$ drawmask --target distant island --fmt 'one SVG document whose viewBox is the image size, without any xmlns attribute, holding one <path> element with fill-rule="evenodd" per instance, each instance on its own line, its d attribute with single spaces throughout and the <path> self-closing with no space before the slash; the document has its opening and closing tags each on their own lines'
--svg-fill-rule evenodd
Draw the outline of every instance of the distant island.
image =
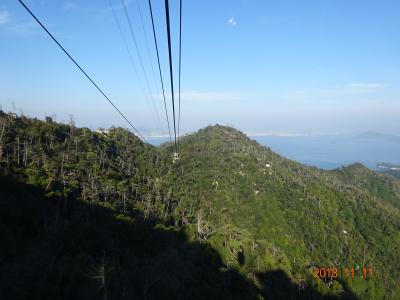
<svg viewBox="0 0 400 300">
<path fill-rule="evenodd" d="M 384 163 L 379 163 L 377 166 L 378 169 L 393 170 L 399 170 L 400 172 L 400 165 L 397 165 L 389 163 L 386 163 L 382 162 Z"/>
<path fill-rule="evenodd" d="M 378 170 L 382 172 L 383 173 L 393 176 L 399 179 L 400 179 L 400 165 L 398 164 L 394 164 L 382 162 L 377 165 Z"/>
</svg>

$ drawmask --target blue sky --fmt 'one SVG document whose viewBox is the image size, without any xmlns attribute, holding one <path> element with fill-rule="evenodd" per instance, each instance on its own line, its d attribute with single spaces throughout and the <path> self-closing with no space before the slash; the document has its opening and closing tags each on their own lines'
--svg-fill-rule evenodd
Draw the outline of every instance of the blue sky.
<svg viewBox="0 0 400 300">
<path fill-rule="evenodd" d="M 230 124 L 249 133 L 347 133 L 371 130 L 400 134 L 400 17 L 400 2 L 396 0 L 318 0 L 313 1 L 221 0 L 184 0 L 182 88 L 182 132 L 189 132 L 213 123 Z M 149 82 L 151 93 L 146 85 L 131 38 L 120 0 L 112 1 L 130 48 L 139 76 L 134 71 L 115 22 L 108 0 L 96 1 L 26 0 L 27 4 L 138 128 L 146 135 L 167 133 L 147 5 L 147 0 L 129 0 L 128 6 Z M 27 115 L 43 118 L 45 114 L 55 114 L 58 121 L 65 121 L 73 114 L 78 125 L 93 128 L 115 125 L 127 127 L 123 120 L 68 60 L 15 0 L 2 0 L 0 4 L 0 103 L 4 110 L 22 110 Z M 163 1 L 153 0 L 164 78 L 168 82 L 166 35 Z M 178 0 L 171 0 L 173 51 L 176 64 L 178 49 Z M 138 3 L 144 18 L 144 24 L 150 50 L 149 58 L 138 10 Z M 171 114 L 171 104 L 168 96 L 168 109 Z M 177 63 L 174 70 L 177 77 Z"/>
</svg>

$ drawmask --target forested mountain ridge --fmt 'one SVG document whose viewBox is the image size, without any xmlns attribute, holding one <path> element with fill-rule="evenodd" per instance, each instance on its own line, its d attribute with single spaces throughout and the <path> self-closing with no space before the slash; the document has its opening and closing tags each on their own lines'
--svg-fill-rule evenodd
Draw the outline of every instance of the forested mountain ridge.
<svg viewBox="0 0 400 300">
<path fill-rule="evenodd" d="M 338 176 L 342 181 L 346 183 L 369 191 L 373 195 L 381 199 L 390 203 L 399 208 L 400 206 L 400 181 L 385 173 L 381 173 L 373 171 L 367 168 L 359 163 L 354 163 L 354 164 L 331 171 Z"/>
<path fill-rule="evenodd" d="M 366 169 L 383 182 L 375 181 L 379 188 L 388 192 L 390 197 L 385 194 L 380 197 L 376 189 L 367 188 L 354 183 L 362 180 L 353 175 L 350 179 L 341 175 L 340 171 L 325 171 L 308 167 L 286 159 L 259 145 L 234 129 L 221 126 L 211 126 L 181 140 L 181 158 L 179 162 L 185 170 L 176 180 L 187 180 L 177 186 L 191 191 L 181 192 L 181 199 L 197 199 L 202 202 L 197 211 L 202 213 L 212 225 L 208 225 L 208 232 L 227 232 L 224 224 L 232 224 L 248 234 L 238 248 L 246 249 L 246 237 L 265 243 L 265 247 L 277 255 L 264 257 L 264 268 L 280 268 L 300 281 L 305 278 L 307 266 L 353 266 L 374 265 L 376 269 L 393 268 L 398 262 L 397 253 L 400 249 L 399 218 L 399 210 L 392 204 L 399 204 L 399 195 L 395 187 L 386 182 L 384 177 Z M 398 293 L 399 281 L 384 277 L 394 275 L 399 279 L 399 273 L 394 270 L 378 274 L 387 283 L 392 281 L 393 286 L 385 291 L 381 280 L 354 280 L 348 282 L 361 298 L 378 299 L 391 293 Z M 259 258 L 263 256 L 259 253 L 252 257 L 252 245 L 247 245 L 247 269 L 260 269 Z M 208 238 L 217 248 L 225 237 L 215 234 Z M 227 247 L 221 247 L 220 252 L 226 251 Z M 222 257 L 234 257 L 228 253 Z M 175 218 L 180 219 L 178 213 Z"/>
<path fill-rule="evenodd" d="M 165 144 L 158 148 L 143 143 L 128 131 L 118 128 L 96 133 L 84 128 L 1 114 L 0 119 L 0 162 L 2 177 L 2 208 L 2 241 L 9 241 L 0 257 L 0 266 L 10 274 L 1 276 L 0 291 L 25 299 L 23 290 L 33 291 L 33 298 L 39 298 L 48 287 L 48 297 L 64 299 L 100 296 L 109 299 L 123 299 L 134 296 L 147 299 L 163 298 L 239 298 L 315 299 L 326 298 L 396 299 L 399 294 L 399 279 L 400 219 L 398 190 L 382 178 L 376 182 L 377 188 L 372 189 L 355 175 L 348 176 L 340 170 L 330 172 L 308 167 L 281 157 L 232 128 L 221 126 L 211 126 L 182 138 L 179 144 L 180 159 L 172 164 L 173 145 Z M 313 266 L 347 268 L 374 267 L 374 277 L 365 279 L 361 276 L 324 280 L 313 278 Z M 40 280 L 41 263 L 48 263 L 44 257 L 50 257 L 50 263 Z M 20 277 L 20 288 L 16 292 L 12 282 Z M 26 265 L 30 258 L 37 261 L 31 268 Z M 381 184 L 387 194 L 380 196 Z M 45 283 L 51 281 L 51 288 Z"/>
</svg>

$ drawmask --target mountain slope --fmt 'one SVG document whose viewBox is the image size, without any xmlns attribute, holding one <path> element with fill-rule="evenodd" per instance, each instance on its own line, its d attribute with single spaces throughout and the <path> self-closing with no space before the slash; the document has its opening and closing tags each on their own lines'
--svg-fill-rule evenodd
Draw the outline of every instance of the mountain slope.
<svg viewBox="0 0 400 300">
<path fill-rule="evenodd" d="M 353 186 L 369 191 L 372 195 L 389 203 L 399 208 L 400 206 L 400 182 L 392 177 L 382 173 L 375 172 L 367 168 L 360 163 L 356 163 L 345 167 L 341 168 L 331 171 L 342 181 L 349 185 Z"/>
<path fill-rule="evenodd" d="M 0 236 L 2 243 L 0 255 L 0 299 L 181 299 L 255 299 L 261 292 L 252 284 L 233 270 L 226 270 L 216 251 L 197 242 L 190 242 L 183 231 L 169 226 L 163 226 L 161 220 L 145 217 L 138 212 L 128 217 L 99 206 L 95 206 L 71 199 L 68 204 L 58 202 L 54 199 L 48 199 L 41 190 L 25 184 L 16 178 L 9 176 L 0 178 L 1 189 L 0 194 Z M 290 286 L 290 282 L 287 277 L 285 283 Z"/>
<path fill-rule="evenodd" d="M 75 259 L 80 255 L 94 257 L 94 266 L 100 266 L 104 256 L 109 259 L 111 268 L 119 271 L 110 276 L 109 292 L 104 291 L 107 284 L 101 282 L 102 294 L 112 298 L 123 297 L 118 292 L 131 277 L 130 272 L 138 266 L 124 262 L 129 253 L 151 252 L 153 241 L 158 252 L 145 258 L 154 270 L 139 268 L 143 274 L 163 274 L 154 282 L 150 278 L 151 290 L 161 290 L 148 298 L 164 294 L 181 292 L 184 298 L 241 298 L 316 299 L 327 297 L 378 299 L 384 296 L 394 300 L 399 294 L 398 252 L 400 244 L 400 214 L 394 193 L 389 200 L 380 197 L 379 192 L 351 182 L 339 174 L 307 167 L 279 156 L 231 127 L 211 126 L 183 138 L 180 143 L 180 159 L 172 164 L 173 145 L 167 144 L 157 148 L 142 143 L 134 136 L 123 129 L 115 128 L 106 133 L 96 133 L 87 129 L 24 118 L 16 118 L 2 113 L 0 117 L 0 172 L 40 190 L 41 194 L 32 203 L 48 201 L 54 205 L 48 218 L 61 226 L 54 232 L 55 238 L 45 230 L 40 249 L 50 241 L 60 244 L 64 243 L 63 233 L 70 224 L 74 224 L 71 238 L 87 225 L 101 224 L 106 237 L 113 237 L 114 221 L 127 223 L 127 228 L 133 227 L 132 240 L 120 234 L 117 239 L 121 246 L 122 256 L 106 247 L 107 241 L 92 242 L 89 235 L 96 237 L 98 233 L 89 232 L 81 241 L 84 251 L 78 246 L 73 246 L 75 254 L 67 257 Z M 355 279 L 347 278 L 341 273 L 337 280 L 322 280 L 313 278 L 314 266 L 325 267 L 337 267 L 342 273 L 345 268 L 356 268 Z M 53 293 L 73 291 L 78 287 L 92 292 L 95 280 L 69 281 L 61 275 Z M 161 266 L 170 256 L 161 251 L 162 245 L 174 247 L 174 271 L 170 278 Z M 170 237 L 159 243 L 147 235 L 153 235 L 153 225 Z M 132 296 L 146 288 L 146 283 L 133 278 Z M 359 275 L 363 266 L 374 268 L 374 277 L 365 279 Z M 27 258 L 39 255 L 23 252 L 10 265 L 26 262 Z M 72 208 L 73 204 L 86 210 L 105 211 L 93 217 Z M 14 210 L 15 219 L 30 224 L 30 218 Z M 14 232 L 17 243 L 32 245 L 23 235 Z M 183 237 L 177 248 L 170 244 L 175 242 L 175 231 Z M 227 284 L 219 295 L 217 283 L 222 281 Z M 8 201 L 13 198 L 12 193 L 2 195 Z M 5 226 L 11 229 L 13 222 L 12 217 Z M 141 234 L 144 224 L 154 219 Z M 82 265 L 89 270 L 92 266 L 89 262 Z M 193 274 L 186 271 L 194 268 L 193 264 L 197 265 Z M 205 278 L 210 271 L 213 275 L 209 280 Z M 0 262 L 7 264 L 7 259 L 3 256 Z M 196 245 L 194 250 L 184 245 Z M 59 285 L 65 280 L 71 285 Z M 69 249 L 62 248 L 62 256 Z M 36 282 L 33 275 L 28 281 Z M 79 260 L 74 266 L 79 269 Z M 103 224 L 102 219 L 110 220 Z"/>
<path fill-rule="evenodd" d="M 377 189 L 354 185 L 330 172 L 307 167 L 286 159 L 259 145 L 234 129 L 221 126 L 215 126 L 201 130 L 196 134 L 185 137 L 181 142 L 181 158 L 176 166 L 179 198 L 189 203 L 191 199 L 198 199 L 195 205 L 191 204 L 189 212 L 186 204 L 178 205 L 175 214 L 175 219 L 187 219 L 189 214 L 195 225 L 199 216 L 209 222 L 204 230 L 206 235 L 215 232 L 206 238 L 222 252 L 226 251 L 227 263 L 232 262 L 231 252 L 243 251 L 248 258 L 243 269 L 276 268 L 284 270 L 298 280 L 310 280 L 307 266 L 336 266 L 342 269 L 361 266 L 373 266 L 378 270 L 387 270 L 387 272 L 377 271 L 374 280 L 357 279 L 347 282 L 363 299 L 377 299 L 384 295 L 399 293 L 399 282 L 389 278 L 394 274 L 397 279 L 399 272 L 392 266 L 393 261 L 398 261 L 397 252 L 400 244 L 399 225 L 399 210 L 391 204 L 399 204 L 398 194 L 391 195 L 389 200 L 379 197 L 379 191 L 385 189 L 387 182 L 378 175 Z M 246 231 L 230 245 L 226 246 L 226 240 L 230 233 L 227 223 Z M 258 247 L 258 240 L 267 251 L 258 253 L 253 249 Z M 391 287 L 384 291 L 383 282 L 392 282 Z M 168 153 L 170 149 L 166 146 L 163 150 Z M 330 285 L 330 289 L 341 288 Z"/>
</svg>

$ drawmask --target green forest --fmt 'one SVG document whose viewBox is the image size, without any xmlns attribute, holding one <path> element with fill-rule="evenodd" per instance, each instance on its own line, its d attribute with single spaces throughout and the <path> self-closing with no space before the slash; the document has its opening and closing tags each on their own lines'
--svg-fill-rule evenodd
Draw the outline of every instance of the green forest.
<svg viewBox="0 0 400 300">
<path fill-rule="evenodd" d="M 179 139 L 179 160 L 173 161 L 174 145 L 168 142 L 157 147 L 143 142 L 123 127 L 94 131 L 69 124 L 58 123 L 47 117 L 46 121 L 0 112 L 0 299 L 353 299 L 400 299 L 400 181 L 392 176 L 375 172 L 358 163 L 330 171 L 309 167 L 282 157 L 233 128 L 219 125 L 210 126 Z M 315 276 L 316 268 L 337 269 L 337 276 Z"/>
</svg>

